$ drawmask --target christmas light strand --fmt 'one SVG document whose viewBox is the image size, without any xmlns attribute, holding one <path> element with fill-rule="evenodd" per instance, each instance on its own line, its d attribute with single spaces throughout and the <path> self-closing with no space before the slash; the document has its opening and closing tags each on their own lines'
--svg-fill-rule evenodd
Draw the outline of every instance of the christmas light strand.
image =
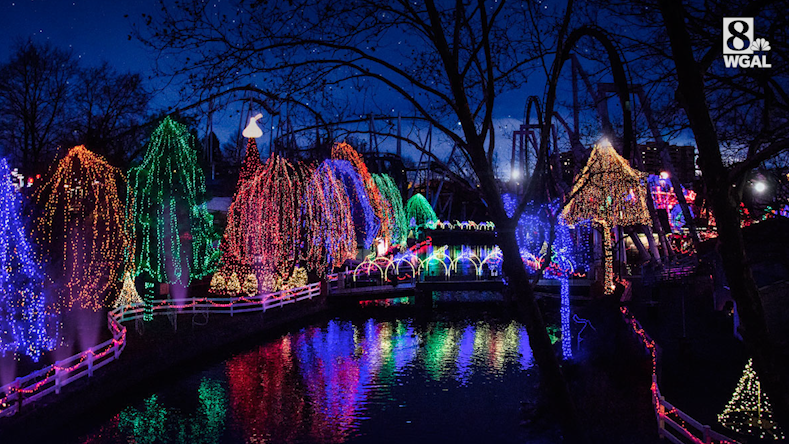
<svg viewBox="0 0 789 444">
<path fill-rule="evenodd" d="M 359 153 L 350 145 L 346 143 L 335 143 L 332 148 L 332 158 L 336 159 L 349 161 L 362 179 L 366 191 L 367 197 L 379 222 L 379 231 L 373 234 L 373 238 L 378 237 L 386 239 L 391 239 L 391 232 L 392 228 L 390 224 L 392 209 L 387 201 L 383 199 L 379 190 L 367 167 Z M 370 248 L 369 244 L 365 244 L 365 248 Z"/>
<path fill-rule="evenodd" d="M 391 234 L 390 243 L 393 245 L 401 244 L 406 242 L 408 230 L 409 227 L 404 208 L 402 195 L 393 179 L 388 174 L 373 174 L 373 178 L 382 196 L 387 202 L 391 210 L 389 223 Z"/>
<path fill-rule="evenodd" d="M 119 273 L 123 270 L 123 253 L 127 246 L 128 239 L 125 230 L 125 208 L 119 196 L 119 191 L 124 185 L 124 177 L 120 170 L 108 164 L 104 158 L 91 152 L 83 146 L 74 146 L 58 163 L 51 178 L 33 194 L 37 203 L 43 207 L 43 213 L 36 221 L 36 236 L 46 259 L 53 264 L 60 263 L 58 275 L 65 280 L 58 294 L 60 308 L 65 311 L 75 307 L 99 311 L 117 287 Z"/>
<path fill-rule="evenodd" d="M 43 278 L 39 266 L 35 261 L 32 247 L 24 231 L 24 225 L 19 215 L 20 205 L 18 194 L 10 179 L 11 177 L 6 159 L 0 159 L 0 218 L 0 353 L 14 352 L 28 356 L 37 363 L 44 351 L 52 350 L 56 347 L 57 325 L 52 307 L 48 305 L 43 292 Z"/>
<path fill-rule="evenodd" d="M 425 197 L 420 193 L 415 193 L 408 201 L 406 207 L 406 216 L 409 221 L 414 221 L 417 227 L 422 227 L 431 222 L 435 223 L 439 220 L 434 210 Z"/>
<path fill-rule="evenodd" d="M 131 216 L 128 231 L 135 247 L 129 249 L 136 273 L 147 272 L 157 281 L 188 285 L 192 279 L 198 279 L 212 272 L 220 253 L 212 246 L 213 236 L 212 217 L 208 212 L 204 201 L 206 189 L 204 175 L 197 162 L 193 139 L 186 126 L 166 117 L 151 136 L 142 164 L 129 170 L 128 206 Z"/>
</svg>

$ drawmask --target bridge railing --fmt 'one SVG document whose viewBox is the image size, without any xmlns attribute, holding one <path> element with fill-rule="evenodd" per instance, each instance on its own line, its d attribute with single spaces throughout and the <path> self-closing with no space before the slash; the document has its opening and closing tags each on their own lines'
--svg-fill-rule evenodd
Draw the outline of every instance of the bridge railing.
<svg viewBox="0 0 789 444">
<path fill-rule="evenodd" d="M 119 358 L 126 345 L 127 328 L 122 323 L 130 321 L 138 321 L 143 319 L 147 312 L 155 316 L 171 316 L 180 313 L 228 314 L 232 316 L 237 313 L 260 312 L 281 307 L 318 296 L 320 292 L 320 283 L 314 283 L 303 287 L 253 296 L 247 296 L 207 298 L 188 298 L 178 305 L 171 300 L 154 300 L 151 309 L 147 309 L 143 304 L 115 308 L 107 313 L 108 325 L 112 338 L 86 350 L 22 377 L 18 377 L 12 382 L 0 387 L 0 418 L 14 415 L 33 403 L 51 394 L 59 394 L 63 387 L 86 376 L 91 377 L 96 370 Z"/>
<path fill-rule="evenodd" d="M 658 384 L 657 371 L 657 358 L 658 350 L 656 342 L 649 336 L 627 307 L 622 306 L 620 310 L 625 320 L 636 334 L 651 357 L 652 361 L 652 380 L 651 387 L 652 405 L 655 412 L 659 436 L 673 443 L 678 444 L 692 443 L 697 444 L 740 444 L 735 440 L 712 430 L 710 426 L 702 424 L 667 401 L 662 395 Z"/>
</svg>

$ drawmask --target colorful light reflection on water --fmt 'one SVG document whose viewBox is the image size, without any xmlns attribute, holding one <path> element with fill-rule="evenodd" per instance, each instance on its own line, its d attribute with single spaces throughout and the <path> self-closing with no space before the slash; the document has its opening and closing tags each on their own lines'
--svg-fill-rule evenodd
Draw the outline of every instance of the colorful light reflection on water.
<svg viewBox="0 0 789 444">
<path fill-rule="evenodd" d="M 518 427 L 518 404 L 529 397 L 537 374 L 528 370 L 534 365 L 525 328 L 515 321 L 439 320 L 417 322 L 409 319 L 385 321 L 370 319 L 363 322 L 335 320 L 272 340 L 251 351 L 236 356 L 190 380 L 178 382 L 161 394 L 155 394 L 136 405 L 128 407 L 91 435 L 77 441 L 83 443 L 225 443 L 370 442 L 431 439 L 473 442 L 495 438 L 496 442 L 524 440 Z M 198 379 L 199 383 L 197 397 L 193 389 Z M 171 400 L 181 408 L 167 406 Z"/>
</svg>

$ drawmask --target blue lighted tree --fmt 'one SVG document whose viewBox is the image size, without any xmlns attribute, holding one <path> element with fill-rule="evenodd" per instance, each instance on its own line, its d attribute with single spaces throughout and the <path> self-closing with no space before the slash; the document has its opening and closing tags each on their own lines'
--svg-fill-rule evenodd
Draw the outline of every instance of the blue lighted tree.
<svg viewBox="0 0 789 444">
<path fill-rule="evenodd" d="M 543 206 L 529 205 L 520 217 L 515 232 L 521 256 L 527 269 L 535 273 L 542 272 L 542 276 L 549 279 L 557 279 L 560 283 L 561 306 L 560 310 L 562 337 L 562 348 L 564 359 L 572 359 L 572 354 L 570 322 L 569 279 L 576 268 L 574 246 L 570 229 L 560 214 L 560 206 L 557 201 Z M 510 217 L 514 212 L 517 200 L 506 193 L 503 197 L 505 209 Z"/>
<path fill-rule="evenodd" d="M 18 194 L 11 182 L 8 165 L 6 159 L 0 159 L 0 218 L 0 350 L 4 356 L 6 352 L 14 352 L 28 356 L 37 362 L 45 351 L 53 350 L 56 345 L 55 323 L 50 321 L 54 318 L 47 310 L 45 297 L 43 291 L 43 279 L 39 266 L 34 260 L 32 248 L 19 215 L 20 205 Z"/>
</svg>

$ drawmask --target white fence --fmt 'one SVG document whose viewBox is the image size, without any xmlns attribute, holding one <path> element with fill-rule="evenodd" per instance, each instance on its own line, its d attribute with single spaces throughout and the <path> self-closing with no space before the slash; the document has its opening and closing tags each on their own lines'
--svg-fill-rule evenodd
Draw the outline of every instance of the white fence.
<svg viewBox="0 0 789 444">
<path fill-rule="evenodd" d="M 94 371 L 119 358 L 126 345 L 127 328 L 121 323 L 142 320 L 146 310 L 142 303 L 132 306 L 120 307 L 108 312 L 108 325 L 112 338 L 91 348 L 25 376 L 17 378 L 12 382 L 0 388 L 0 418 L 14 415 L 36 401 L 52 393 L 59 394 L 62 387 L 85 376 L 92 377 Z M 174 326 L 177 313 L 228 314 L 232 316 L 238 313 L 263 312 L 320 295 L 320 283 L 314 283 L 299 288 L 254 296 L 195 298 L 186 299 L 180 304 L 174 304 L 172 300 L 158 300 L 153 303 L 152 316 L 169 315 Z"/>
<path fill-rule="evenodd" d="M 668 402 L 662 395 L 659 388 L 657 378 L 657 344 L 646 332 L 627 307 L 620 307 L 623 317 L 633 330 L 652 357 L 652 382 L 651 386 L 652 402 L 656 417 L 659 436 L 675 444 L 684 444 L 688 443 L 701 444 L 739 444 L 735 440 L 712 430 L 710 426 L 702 424 Z"/>
</svg>

